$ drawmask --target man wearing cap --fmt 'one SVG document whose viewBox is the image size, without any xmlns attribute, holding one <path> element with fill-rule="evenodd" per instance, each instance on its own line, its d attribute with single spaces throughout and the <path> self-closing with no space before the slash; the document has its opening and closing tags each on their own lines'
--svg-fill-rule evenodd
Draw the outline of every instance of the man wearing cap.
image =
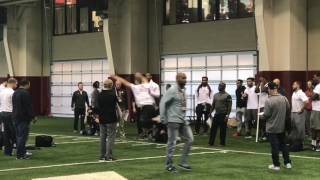
<svg viewBox="0 0 320 180">
<path fill-rule="evenodd" d="M 290 158 L 288 148 L 285 142 L 285 128 L 286 120 L 290 114 L 290 105 L 286 97 L 279 94 L 278 89 L 278 85 L 272 82 L 268 84 L 269 98 L 266 100 L 265 105 L 263 118 L 264 117 L 266 121 L 266 133 L 267 131 L 269 141 L 271 145 L 272 153 L 272 158 L 273 164 L 269 166 L 269 169 L 277 171 L 280 170 L 279 151 L 282 151 L 283 156 L 284 160 L 284 164 L 287 169 L 291 169 L 292 167 Z"/>
</svg>

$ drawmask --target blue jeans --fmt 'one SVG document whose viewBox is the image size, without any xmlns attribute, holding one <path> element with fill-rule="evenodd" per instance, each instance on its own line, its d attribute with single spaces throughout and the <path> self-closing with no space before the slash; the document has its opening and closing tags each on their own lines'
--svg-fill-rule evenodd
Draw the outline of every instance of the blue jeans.
<svg viewBox="0 0 320 180">
<path fill-rule="evenodd" d="M 166 158 L 166 167 L 170 167 L 173 166 L 173 159 L 172 161 L 174 150 L 175 150 L 176 142 L 177 138 L 179 137 L 179 133 L 186 142 L 185 142 L 182 153 L 181 159 L 181 163 L 182 165 L 186 165 L 187 163 L 187 159 L 188 155 L 191 150 L 191 147 L 194 139 L 191 127 L 189 125 L 181 123 L 170 123 L 170 121 L 167 125 L 168 137 L 167 147 Z"/>
<path fill-rule="evenodd" d="M 15 126 L 16 128 L 16 132 L 17 150 L 17 157 L 19 158 L 25 156 L 26 152 L 26 143 L 28 138 L 29 132 L 29 130 L 30 122 L 26 121 L 19 121 L 21 122 L 16 122 Z"/>
</svg>

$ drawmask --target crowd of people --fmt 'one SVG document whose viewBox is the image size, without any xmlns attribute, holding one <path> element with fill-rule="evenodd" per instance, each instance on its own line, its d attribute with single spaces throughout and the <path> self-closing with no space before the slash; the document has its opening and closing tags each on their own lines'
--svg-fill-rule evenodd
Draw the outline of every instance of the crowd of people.
<svg viewBox="0 0 320 180">
<path fill-rule="evenodd" d="M 16 148 L 16 159 L 20 160 L 27 159 L 31 157 L 32 153 L 28 152 L 26 148 L 26 143 L 28 139 L 30 125 L 32 121 L 36 121 L 33 111 L 32 106 L 32 98 L 28 90 L 30 87 L 30 82 L 27 80 L 22 80 L 18 83 L 16 79 L 10 77 L 7 81 L 3 82 L 0 86 L 0 114 L 1 134 L 3 138 L 3 146 L 1 143 L 1 150 L 3 148 L 4 155 L 9 156 L 13 156 L 13 149 Z"/>
<path fill-rule="evenodd" d="M 100 161 L 114 161 L 113 146 L 117 136 L 122 139 L 126 138 L 126 132 L 125 123 L 131 119 L 135 120 L 139 137 L 146 140 L 167 143 L 166 157 L 166 170 L 172 172 L 176 171 L 172 158 L 177 141 L 183 138 L 185 142 L 179 167 L 186 170 L 192 169 L 187 160 L 194 138 L 193 131 L 196 135 L 209 134 L 208 146 L 215 146 L 216 133 L 220 130 L 220 146 L 226 146 L 227 130 L 228 124 L 232 110 L 232 96 L 226 92 L 226 83 L 220 81 L 217 93 L 210 88 L 208 76 L 203 78 L 195 93 L 196 102 L 195 121 L 191 122 L 186 116 L 187 104 L 185 89 L 187 78 L 184 73 L 176 73 L 176 84 L 166 86 L 166 91 L 160 98 L 160 86 L 153 81 L 150 73 L 145 74 L 135 73 L 133 84 L 122 77 L 114 75 L 104 81 L 101 91 L 99 81 L 94 82 L 90 103 L 88 94 L 83 88 L 83 83 L 78 82 L 78 90 L 73 93 L 71 107 L 74 112 L 74 132 L 84 135 L 100 135 Z M 292 85 L 292 94 L 291 101 L 287 100 L 288 92 L 281 86 L 279 78 L 269 82 L 265 77 L 253 78 L 246 78 L 246 87 L 241 79 L 236 81 L 237 87 L 235 91 L 236 99 L 236 113 L 237 127 L 233 137 L 239 137 L 243 135 L 246 139 L 252 138 L 253 131 L 257 126 L 259 141 L 270 140 L 273 163 L 269 168 L 275 170 L 280 170 L 279 151 L 283 153 L 285 168 L 292 168 L 289 151 L 301 151 L 305 149 L 304 145 L 306 137 L 311 137 L 312 150 L 320 152 L 320 73 L 316 73 L 312 80 L 307 82 L 307 88 L 303 92 L 301 82 L 294 81 Z M 27 90 L 30 86 L 30 81 L 24 80 L 18 82 L 14 78 L 10 78 L 0 86 L 0 119 L 3 126 L 2 130 L 4 137 L 4 155 L 13 156 L 13 148 L 16 144 L 17 152 L 17 159 L 26 159 L 31 156 L 26 150 L 25 145 L 27 140 L 30 123 L 34 118 L 31 97 Z M 194 123 L 194 132 L 191 127 L 190 123 Z M 130 100 L 130 92 L 134 96 Z"/>
</svg>

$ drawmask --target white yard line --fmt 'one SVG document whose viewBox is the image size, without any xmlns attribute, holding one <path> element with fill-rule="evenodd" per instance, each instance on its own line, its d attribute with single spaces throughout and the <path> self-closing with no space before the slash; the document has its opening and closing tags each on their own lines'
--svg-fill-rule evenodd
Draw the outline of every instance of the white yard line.
<svg viewBox="0 0 320 180">
<path fill-rule="evenodd" d="M 269 156 L 272 154 L 268 153 L 255 152 L 247 151 L 236 150 L 226 149 L 208 148 L 204 147 L 197 146 L 193 146 L 193 149 L 211 150 L 221 151 L 237 153 L 251 154 L 258 155 L 265 155 Z M 133 140 L 128 140 L 127 142 L 131 143 L 135 143 L 135 146 L 139 146 L 154 145 L 165 147 L 166 147 L 165 144 L 154 143 L 150 142 L 137 141 Z M 290 157 L 305 159 L 320 160 L 320 157 L 304 156 L 294 155 L 290 155 Z M 78 136 L 72 136 L 56 135 L 52 135 L 54 136 L 75 137 L 80 137 Z M 183 143 L 181 143 L 177 145 L 178 147 L 183 145 Z M 43 135 L 47 135 L 52 136 L 51 134 L 41 134 Z M 36 133 L 31 133 L 34 134 L 38 134 Z M 94 139 L 98 139 L 96 138 L 91 138 Z"/>
<path fill-rule="evenodd" d="M 112 163 L 129 161 L 144 160 L 155 159 L 159 159 L 167 157 L 165 156 L 153 156 L 149 157 L 132 158 L 122 159 L 121 159 L 114 161 L 99 162 L 99 161 L 84 162 L 72 163 L 61 164 L 51 165 L 39 166 L 25 167 L 21 168 L 17 168 L 1 169 L 0 172 L 18 171 L 25 170 L 40 169 L 56 167 L 63 167 L 81 165 L 97 164 L 104 163 Z M 189 155 L 197 155 L 212 154 L 219 153 L 221 152 L 219 151 L 208 151 L 210 152 L 206 152 L 190 153 Z M 181 155 L 179 155 L 174 155 L 174 157 L 177 157 Z M 221 151 L 222 154 L 224 152 L 222 151 Z"/>
<path fill-rule="evenodd" d="M 30 135 L 34 136 L 41 135 L 45 135 L 54 137 L 58 137 L 71 138 L 81 138 L 94 139 L 98 139 L 98 137 L 91 137 L 77 136 L 62 135 L 52 134 L 38 133 L 30 133 Z"/>
</svg>

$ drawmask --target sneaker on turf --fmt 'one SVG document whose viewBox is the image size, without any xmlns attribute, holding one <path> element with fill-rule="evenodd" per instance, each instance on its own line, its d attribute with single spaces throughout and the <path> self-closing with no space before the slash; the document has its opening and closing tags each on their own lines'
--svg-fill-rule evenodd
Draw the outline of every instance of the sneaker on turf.
<svg viewBox="0 0 320 180">
<path fill-rule="evenodd" d="M 26 156 L 31 156 L 34 155 L 30 152 L 26 152 Z"/>
<path fill-rule="evenodd" d="M 314 150 L 317 152 L 320 152 L 320 147 L 318 147 Z"/>
<path fill-rule="evenodd" d="M 106 160 L 106 158 L 104 157 L 102 158 L 101 159 L 100 157 L 99 162 L 105 162 Z"/>
<path fill-rule="evenodd" d="M 287 163 L 285 166 L 286 169 L 292 169 L 292 164 L 291 163 Z"/>
<path fill-rule="evenodd" d="M 182 169 L 187 171 L 191 171 L 192 169 L 190 165 L 184 164 L 186 165 L 181 164 L 177 165 Z"/>
<path fill-rule="evenodd" d="M 177 170 L 174 166 L 170 166 L 166 168 L 167 171 L 172 173 L 176 173 L 177 171 Z"/>
<path fill-rule="evenodd" d="M 269 165 L 268 167 L 270 170 L 279 171 L 280 169 L 280 167 L 279 166 L 275 166 L 272 164 L 273 165 Z"/>
<path fill-rule="evenodd" d="M 15 158 L 18 160 L 26 160 L 30 159 L 30 156 L 26 155 L 23 156 Z"/>
<path fill-rule="evenodd" d="M 251 135 L 247 135 L 246 134 L 245 139 L 252 139 L 252 136 Z"/>
</svg>

